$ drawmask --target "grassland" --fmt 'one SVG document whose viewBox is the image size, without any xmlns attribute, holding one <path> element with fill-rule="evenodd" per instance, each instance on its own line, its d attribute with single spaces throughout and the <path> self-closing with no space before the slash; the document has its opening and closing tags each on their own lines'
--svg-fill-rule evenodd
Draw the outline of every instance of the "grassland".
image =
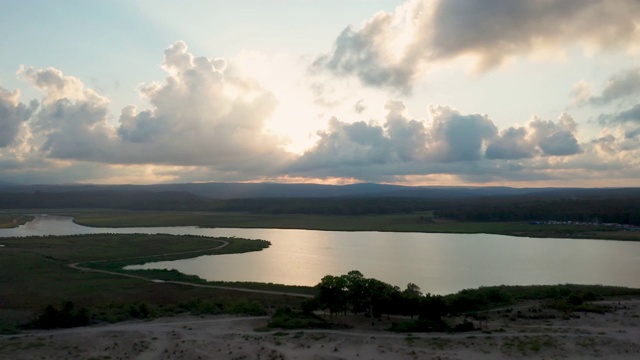
<svg viewBox="0 0 640 360">
<path fill-rule="evenodd" d="M 292 214 L 258 214 L 243 212 L 159 212 L 86 211 L 64 213 L 75 217 L 75 222 L 87 226 L 102 227 L 189 226 L 238 228 L 282 228 L 343 231 L 378 231 L 401 232 L 446 233 L 483 233 L 530 237 L 597 239 L 640 241 L 640 232 L 620 231 L 610 227 L 581 225 L 532 225 L 527 222 L 469 222 L 445 221 L 433 218 L 430 212 L 407 214 L 369 215 L 314 215 Z"/>
<path fill-rule="evenodd" d="M 24 215 L 8 214 L 0 213 L 0 228 L 9 228 L 16 227 L 25 223 L 33 219 L 33 217 L 28 215 Z"/>
<path fill-rule="evenodd" d="M 168 259 L 188 256 L 174 253 L 191 252 L 191 256 L 207 254 L 254 251 L 264 248 L 264 243 L 243 239 L 218 239 L 194 236 L 127 234 L 99 234 L 95 235 L 57 236 L 1 239 L 4 246 L 0 250 L 0 331 L 9 331 L 30 320 L 47 305 L 57 305 L 71 300 L 77 307 L 85 307 L 100 320 L 107 321 L 123 320 L 131 315 L 132 304 L 150 309 L 159 316 L 190 310 L 226 312 L 248 304 L 256 308 L 285 305 L 296 306 L 300 299 L 278 295 L 243 293 L 240 297 L 237 292 L 229 290 L 192 287 L 145 281 L 102 273 L 84 272 L 69 268 L 68 264 L 107 260 L 100 265 L 110 267 L 115 260 L 119 265 L 160 258 L 162 254 L 175 254 L 161 258 Z M 230 242 L 229 246 L 218 249 L 213 249 L 221 244 L 220 240 Z"/>
</svg>

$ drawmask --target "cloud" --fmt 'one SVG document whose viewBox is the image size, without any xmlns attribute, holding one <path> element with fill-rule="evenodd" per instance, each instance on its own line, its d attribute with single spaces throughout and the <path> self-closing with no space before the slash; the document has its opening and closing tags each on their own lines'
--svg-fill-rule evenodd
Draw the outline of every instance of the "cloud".
<svg viewBox="0 0 640 360">
<path fill-rule="evenodd" d="M 540 144 L 540 148 L 546 155 L 555 156 L 560 156 L 573 155 L 578 153 L 581 151 L 576 139 L 569 131 L 559 131 L 541 140 Z"/>
<path fill-rule="evenodd" d="M 364 101 L 364 99 L 360 99 L 355 103 L 353 107 L 353 111 L 358 114 L 360 114 L 367 109 L 367 107 Z"/>
<path fill-rule="evenodd" d="M 390 12 L 379 12 L 356 29 L 348 27 L 336 38 L 332 51 L 317 58 L 313 65 L 314 69 L 326 69 L 339 76 L 354 75 L 367 85 L 389 87 L 404 92 L 409 92 L 413 84 L 431 64 L 467 55 L 475 58 L 475 66 L 478 71 L 485 71 L 498 66 L 511 57 L 530 54 L 538 51 L 561 48 L 574 44 L 580 44 L 601 49 L 629 47 L 639 39 L 640 32 L 637 25 L 640 20 L 640 7 L 635 0 L 618 0 L 614 5 L 604 0 L 552 0 L 548 1 L 526 0 L 519 1 L 498 0 L 469 1 L 465 0 L 411 0 Z"/>
<path fill-rule="evenodd" d="M 379 163 L 386 163 L 391 155 L 391 145 L 382 128 L 374 124 L 368 124 L 364 122 L 344 123 L 334 117 L 329 120 L 327 131 L 318 131 L 319 138 L 312 149 L 308 150 L 293 166 L 294 169 L 303 169 L 324 168 L 339 165 L 363 165 Z"/>
<path fill-rule="evenodd" d="M 272 115 L 278 104 L 273 94 L 263 88 L 256 81 L 243 77 L 233 65 L 221 59 L 211 59 L 203 57 L 194 57 L 183 42 L 176 42 L 166 50 L 162 66 L 168 75 L 162 83 L 145 84 L 140 87 L 141 94 L 152 104 L 152 108 L 140 111 L 130 105 L 121 112 L 118 134 L 125 145 L 137 150 L 138 155 L 132 161 L 170 164 L 211 166 L 229 170 L 245 167 L 266 171 L 268 167 L 275 167 L 288 156 L 281 148 L 281 140 L 264 132 L 266 120 Z"/>
<path fill-rule="evenodd" d="M 611 76 L 608 80 L 602 92 L 599 96 L 591 96 L 585 97 L 586 92 L 582 94 L 574 93 L 574 97 L 578 103 L 583 104 L 587 103 L 597 106 L 602 106 L 617 102 L 616 112 L 600 114 L 597 118 L 600 124 L 604 125 L 612 123 L 619 124 L 631 124 L 640 122 L 640 103 L 633 104 L 640 92 L 640 68 L 633 68 L 622 71 Z M 584 83 L 575 88 L 588 88 L 589 86 Z M 577 100 L 581 97 L 582 101 Z"/>
<path fill-rule="evenodd" d="M 114 133 L 108 123 L 109 115 L 109 100 L 84 85 L 79 79 L 72 76 L 65 76 L 60 70 L 52 68 L 42 69 L 26 68 L 18 72 L 35 87 L 45 94 L 39 110 L 31 121 L 31 129 L 34 135 L 34 145 L 39 146 L 41 151 L 46 152 L 51 158 L 99 161 L 107 162 L 112 153 L 111 145 L 113 141 Z"/>
<path fill-rule="evenodd" d="M 634 139 L 640 136 L 640 127 L 636 127 L 638 128 L 631 129 L 626 131 L 625 134 L 625 138 L 628 139 Z"/>
<path fill-rule="evenodd" d="M 369 181 L 396 181 L 417 176 L 450 176 L 476 182 L 503 180 L 524 181 L 528 178 L 541 181 L 554 179 L 551 169 L 573 166 L 580 161 L 577 156 L 594 156 L 585 153 L 576 136 L 577 124 L 569 114 L 563 114 L 555 121 L 534 117 L 523 126 L 509 128 L 500 132 L 489 116 L 477 114 L 465 114 L 446 106 L 435 106 L 430 108 L 431 121 L 413 119 L 409 116 L 403 103 L 399 101 L 388 101 L 386 105 L 387 113 L 381 125 L 374 121 L 349 123 L 332 118 L 327 129 L 318 133 L 319 141 L 291 164 L 286 174 L 292 176 L 328 178 L 345 177 Z M 586 162 L 590 167 L 595 164 Z"/>
<path fill-rule="evenodd" d="M 531 143 L 526 139 L 527 131 L 528 130 L 523 127 L 516 128 L 512 127 L 503 132 L 487 146 L 486 153 L 486 157 L 489 159 L 515 159 L 530 158 L 535 155 L 535 150 Z"/>
<path fill-rule="evenodd" d="M 512 160 L 530 158 L 537 156 L 569 156 L 578 154 L 582 152 L 576 136 L 577 128 L 577 124 L 573 118 L 565 113 L 559 117 L 558 121 L 546 120 L 546 121 L 534 116 L 524 127 L 511 127 L 503 132 L 489 143 L 486 150 L 486 158 L 493 159 Z"/>
<path fill-rule="evenodd" d="M 640 123 L 640 104 L 636 104 L 625 110 L 616 113 L 602 114 L 598 116 L 598 119 L 601 124 L 612 123 L 622 123 L 620 124 L 629 123 Z"/>
<path fill-rule="evenodd" d="M 616 100 L 630 96 L 637 95 L 640 91 L 640 68 L 634 68 L 619 73 L 612 76 L 608 81 L 600 96 L 588 98 L 590 103 L 596 105 L 604 105 Z"/>
<path fill-rule="evenodd" d="M 430 150 L 432 157 L 438 161 L 448 162 L 455 161 L 471 161 L 480 159 L 483 155 L 483 146 L 487 140 L 495 136 L 497 129 L 491 120 L 485 115 L 474 114 L 468 115 L 463 115 L 456 111 L 448 107 L 439 106 L 431 109 L 433 121 L 430 131 L 431 139 Z"/>
<path fill-rule="evenodd" d="M 265 131 L 265 122 L 277 106 L 276 98 L 256 82 L 241 75 L 238 70 L 224 60 L 192 56 L 183 42 L 176 42 L 165 51 L 162 67 L 168 75 L 163 81 L 140 85 L 140 93 L 152 106 L 148 109 L 139 110 L 134 106 L 126 106 L 121 112 L 116 126 L 109 110 L 109 100 L 86 86 L 77 78 L 65 75 L 57 69 L 21 69 L 20 74 L 45 94 L 42 106 L 31 122 L 31 127 L 42 151 L 52 158 L 118 164 L 201 166 L 210 167 L 220 173 L 268 174 L 288 160 L 290 154 L 281 149 L 281 140 Z"/>
<path fill-rule="evenodd" d="M 543 155 L 548 156 L 565 156 L 574 155 L 580 153 L 581 149 L 575 136 L 577 128 L 577 124 L 573 118 L 564 112 L 560 117 L 556 123 L 550 120 L 546 121 L 535 117 L 528 123 L 529 131 L 529 140 L 541 150 Z"/>
<path fill-rule="evenodd" d="M 419 57 L 412 54 L 412 49 L 417 45 L 411 44 L 419 34 L 421 24 L 427 22 L 426 18 L 430 6 L 420 1 L 410 1 L 399 7 L 393 13 L 379 12 L 365 22 L 360 29 L 355 30 L 351 27 L 346 27 L 335 40 L 332 52 L 318 57 L 313 63 L 312 69 L 327 69 L 337 75 L 356 75 L 364 84 L 374 86 L 388 86 L 404 92 L 410 92 L 410 85 L 418 75 L 420 66 Z"/>
<path fill-rule="evenodd" d="M 20 92 L 16 90 L 12 92 L 7 90 L 0 86 L 0 148 L 6 147 L 12 144 L 15 140 L 23 124 L 30 118 L 32 113 L 38 106 L 37 101 L 33 101 L 27 106 L 19 102 Z"/>
</svg>

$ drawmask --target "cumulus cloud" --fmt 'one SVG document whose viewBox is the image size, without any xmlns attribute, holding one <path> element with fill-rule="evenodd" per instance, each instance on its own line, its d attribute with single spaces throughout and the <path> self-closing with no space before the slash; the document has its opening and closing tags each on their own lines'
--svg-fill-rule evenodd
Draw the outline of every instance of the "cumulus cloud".
<svg viewBox="0 0 640 360">
<path fill-rule="evenodd" d="M 312 148 L 307 151 L 295 163 L 292 168 L 298 170 L 304 169 L 325 168 L 337 166 L 366 166 L 372 164 L 385 164 L 397 162 L 408 162 L 421 159 L 425 156 L 428 136 L 423 122 L 417 120 L 409 119 L 406 113 L 404 103 L 397 101 L 388 101 L 385 107 L 388 111 L 383 125 L 379 125 L 374 122 L 367 123 L 362 121 L 348 123 L 341 121 L 334 117 L 330 119 L 327 130 L 318 132 L 319 139 Z"/>
<path fill-rule="evenodd" d="M 577 128 L 577 124 L 571 116 L 565 113 L 561 115 L 557 122 L 547 121 L 534 117 L 528 124 L 530 131 L 529 137 L 531 142 L 537 145 L 544 155 L 549 156 L 565 156 L 579 154 L 581 150 L 575 135 Z"/>
<path fill-rule="evenodd" d="M 20 94 L 19 90 L 9 91 L 0 86 L 0 148 L 6 147 L 12 144 L 16 138 L 22 125 L 31 117 L 31 115 L 38 106 L 37 101 L 33 101 L 27 106 L 19 101 Z"/>
<path fill-rule="evenodd" d="M 246 78 L 224 60 L 192 56 L 184 42 L 176 42 L 165 51 L 162 67 L 168 74 L 164 81 L 140 85 L 140 93 L 152 106 L 148 109 L 139 110 L 134 106 L 126 106 L 121 112 L 116 126 L 108 107 L 109 100 L 86 86 L 77 78 L 65 75 L 59 70 L 51 68 L 44 69 L 22 68 L 19 73 L 33 85 L 44 93 L 42 105 L 30 125 L 42 151 L 52 158 L 89 161 L 113 164 L 154 164 L 188 166 L 208 166 L 222 173 L 264 174 L 273 171 L 291 156 L 280 148 L 280 139 L 265 132 L 265 122 L 277 105 L 275 97 L 255 81 Z"/>
<path fill-rule="evenodd" d="M 446 106 L 430 107 L 431 122 L 413 119 L 409 116 L 403 103 L 399 101 L 389 101 L 386 105 L 387 113 L 382 124 L 374 122 L 358 122 L 348 123 L 332 117 L 328 129 L 318 132 L 319 141 L 289 166 L 288 174 L 294 176 L 335 177 L 344 176 L 369 181 L 393 181 L 406 176 L 428 176 L 436 174 L 447 174 L 475 181 L 487 181 L 499 179 L 526 180 L 527 176 L 542 180 L 552 177 L 546 170 L 562 163 L 570 163 L 568 159 L 584 152 L 576 136 L 577 124 L 569 114 L 563 114 L 556 120 L 543 120 L 535 116 L 523 126 L 500 131 L 487 115 L 465 114 Z"/>
<path fill-rule="evenodd" d="M 280 148 L 280 139 L 265 133 L 265 122 L 273 113 L 278 103 L 273 95 L 254 80 L 244 78 L 233 66 L 222 59 L 211 59 L 204 57 L 195 57 L 189 53 L 185 42 L 177 42 L 166 50 L 162 66 L 168 75 L 162 83 L 144 84 L 140 89 L 141 93 L 152 105 L 151 109 L 139 111 L 133 106 L 126 107 L 121 113 L 118 134 L 124 143 L 138 151 L 134 161 L 185 165 L 205 165 L 231 169 L 246 165 L 264 170 L 268 166 L 275 166 L 288 156 Z"/>
<path fill-rule="evenodd" d="M 486 157 L 489 159 L 515 159 L 530 158 L 535 155 L 535 150 L 531 143 L 526 139 L 527 131 L 524 127 L 515 128 L 511 127 L 504 131 L 494 140 L 487 146 L 486 153 Z"/>
<path fill-rule="evenodd" d="M 110 144 L 113 138 L 113 132 L 107 122 L 109 117 L 108 99 L 85 86 L 78 78 L 71 76 L 65 76 L 60 70 L 52 68 L 41 69 L 27 68 L 18 72 L 35 87 L 44 93 L 42 104 L 31 123 L 31 128 L 37 140 L 43 140 L 38 144 L 41 150 L 48 153 L 50 157 L 62 159 L 91 160 L 106 161 L 110 155 Z"/>
<path fill-rule="evenodd" d="M 456 161 L 471 161 L 480 159 L 483 155 L 483 149 L 486 141 L 494 137 L 497 131 L 496 127 L 490 119 L 485 115 L 474 114 L 468 115 L 463 115 L 456 111 L 448 107 L 439 106 L 431 109 L 433 121 L 430 131 L 430 136 L 431 140 L 430 149 L 431 154 L 436 160 L 445 162 Z"/>
<path fill-rule="evenodd" d="M 429 64 L 466 55 L 474 56 L 476 69 L 483 72 L 499 65 L 510 57 L 528 54 L 545 49 L 555 49 L 578 43 L 602 49 L 628 47 L 639 39 L 640 5 L 634 0 L 618 0 L 614 5 L 604 0 L 552 0 L 548 1 L 526 0 L 520 1 L 496 0 L 469 1 L 465 0 L 412 0 L 390 12 L 379 12 L 358 28 L 348 27 L 336 38 L 332 51 L 317 58 L 314 64 L 314 68 L 325 68 L 338 75 L 355 75 L 365 84 L 375 86 L 386 86 L 407 92 Z"/>
<path fill-rule="evenodd" d="M 549 120 L 543 120 L 537 117 L 533 117 L 524 127 L 512 127 L 501 132 L 500 135 L 491 141 L 486 150 L 486 157 L 489 159 L 516 159 L 531 158 L 537 156 L 568 156 L 577 154 L 582 151 L 576 137 L 577 128 L 577 124 L 573 118 L 564 112 L 556 122 Z"/>
</svg>

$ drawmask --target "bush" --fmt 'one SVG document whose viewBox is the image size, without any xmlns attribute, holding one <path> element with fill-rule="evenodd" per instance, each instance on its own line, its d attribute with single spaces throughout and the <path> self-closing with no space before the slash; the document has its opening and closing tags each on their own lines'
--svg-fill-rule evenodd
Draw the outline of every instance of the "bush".
<svg viewBox="0 0 640 360">
<path fill-rule="evenodd" d="M 153 306 L 146 303 L 141 303 L 137 304 L 128 304 L 127 311 L 130 317 L 138 319 L 143 319 L 152 318 L 156 316 L 157 312 Z"/>
<path fill-rule="evenodd" d="M 86 308 L 75 309 L 74 303 L 70 301 L 63 303 L 60 309 L 55 308 L 53 305 L 49 305 L 42 310 L 40 314 L 31 324 L 34 327 L 47 329 L 76 327 L 89 325 L 91 322 L 91 318 L 89 312 Z"/>
<path fill-rule="evenodd" d="M 210 300 L 194 299 L 179 305 L 180 308 L 190 312 L 191 314 L 195 315 L 210 314 L 214 314 L 212 315 L 223 313 L 221 308 L 222 304 L 218 304 Z"/>
<path fill-rule="evenodd" d="M 226 312 L 234 314 L 240 314 L 254 316 L 259 316 L 267 314 L 266 310 L 262 307 L 262 305 L 254 301 L 249 301 L 242 300 L 229 304 L 226 308 Z"/>
<path fill-rule="evenodd" d="M 288 307 L 284 307 L 278 309 L 269 322 L 268 327 L 272 328 L 293 329 L 325 328 L 331 327 L 331 324 L 311 313 L 306 313 L 298 311 L 294 311 Z"/>
</svg>

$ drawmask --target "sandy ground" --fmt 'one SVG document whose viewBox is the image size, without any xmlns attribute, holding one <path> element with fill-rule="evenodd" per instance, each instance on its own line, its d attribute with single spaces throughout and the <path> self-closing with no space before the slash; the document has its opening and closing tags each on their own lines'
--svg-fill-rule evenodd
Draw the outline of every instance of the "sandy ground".
<svg viewBox="0 0 640 360">
<path fill-rule="evenodd" d="M 535 303 L 521 305 L 509 311 L 492 312 L 482 324 L 483 330 L 456 334 L 432 333 L 397 334 L 384 331 L 394 319 L 383 319 L 373 324 L 362 317 L 344 316 L 340 319 L 355 327 L 348 330 L 317 330 L 257 332 L 253 330 L 266 325 L 268 317 L 240 317 L 222 316 L 165 318 L 146 322 L 130 322 L 81 328 L 26 333 L 18 335 L 0 336 L 0 359 L 318 359 L 606 359 L 640 359 L 640 299 L 609 301 L 614 310 L 603 315 L 587 313 L 578 314 L 568 319 L 527 319 L 527 317 L 544 317 L 545 312 Z"/>
</svg>

